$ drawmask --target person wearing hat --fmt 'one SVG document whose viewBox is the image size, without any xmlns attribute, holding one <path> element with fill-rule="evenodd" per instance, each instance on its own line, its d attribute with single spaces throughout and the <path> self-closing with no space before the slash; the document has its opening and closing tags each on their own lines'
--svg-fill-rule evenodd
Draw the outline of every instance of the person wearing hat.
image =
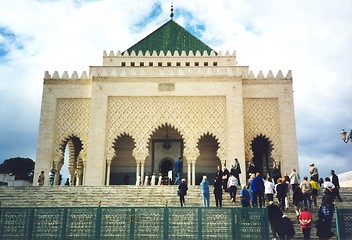
<svg viewBox="0 0 352 240">
<path fill-rule="evenodd" d="M 309 168 L 308 170 L 309 174 L 310 172 L 311 178 L 312 179 L 317 182 L 318 182 L 319 178 L 319 175 L 318 170 L 315 166 L 314 163 L 311 163 Z"/>
</svg>

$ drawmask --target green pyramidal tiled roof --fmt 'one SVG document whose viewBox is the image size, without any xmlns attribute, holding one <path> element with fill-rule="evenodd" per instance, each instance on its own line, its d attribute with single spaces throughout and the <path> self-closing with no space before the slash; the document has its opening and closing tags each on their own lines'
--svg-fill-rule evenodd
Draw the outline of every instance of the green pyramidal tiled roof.
<svg viewBox="0 0 352 240">
<path fill-rule="evenodd" d="M 171 51 L 172 55 L 177 50 L 180 54 L 184 49 L 188 55 L 188 53 L 191 49 L 194 54 L 199 50 L 202 55 L 205 50 L 209 55 L 212 49 L 200 40 L 194 36 L 181 26 L 171 19 L 159 28 L 137 43 L 128 49 L 126 51 L 130 54 L 133 50 L 137 55 L 140 50 L 144 55 L 147 50 L 152 54 L 153 50 L 159 53 L 162 49 L 166 55 L 166 51 Z"/>
</svg>

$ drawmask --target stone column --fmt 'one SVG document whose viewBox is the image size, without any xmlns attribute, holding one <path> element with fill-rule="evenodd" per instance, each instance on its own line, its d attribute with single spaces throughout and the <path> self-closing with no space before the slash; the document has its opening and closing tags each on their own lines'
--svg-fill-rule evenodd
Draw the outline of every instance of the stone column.
<svg viewBox="0 0 352 240">
<path fill-rule="evenodd" d="M 195 161 L 192 161 L 192 185 L 195 186 Z"/>
<path fill-rule="evenodd" d="M 107 160 L 106 163 L 107 163 L 106 176 L 106 186 L 109 186 L 110 184 L 110 174 L 111 164 L 111 160 Z"/>
<path fill-rule="evenodd" d="M 140 184 L 141 179 L 140 178 L 140 170 L 141 166 L 140 162 L 137 162 L 136 169 L 136 185 L 139 186 Z"/>
<path fill-rule="evenodd" d="M 141 176 L 142 186 L 144 182 L 144 163 L 146 162 L 142 161 L 141 162 Z"/>
<path fill-rule="evenodd" d="M 57 161 L 54 161 L 53 166 L 54 170 L 56 170 L 56 172 L 54 178 L 54 185 L 59 185 L 60 173 L 61 169 L 63 165 L 63 159 L 61 159 Z"/>
<path fill-rule="evenodd" d="M 187 171 L 188 169 L 187 174 L 188 176 L 187 177 L 188 179 L 187 180 L 190 185 L 191 183 L 191 179 L 192 181 L 191 176 L 191 163 L 187 161 Z"/>
</svg>

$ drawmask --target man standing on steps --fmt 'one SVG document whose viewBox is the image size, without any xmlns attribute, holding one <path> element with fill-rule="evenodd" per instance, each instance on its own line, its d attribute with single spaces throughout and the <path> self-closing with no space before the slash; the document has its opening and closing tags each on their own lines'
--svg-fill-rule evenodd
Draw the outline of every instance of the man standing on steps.
<svg viewBox="0 0 352 240">
<path fill-rule="evenodd" d="M 188 188 L 186 183 L 186 179 L 182 179 L 181 182 L 181 183 L 178 188 L 178 196 L 180 197 L 180 201 L 181 207 L 185 206 L 185 196 L 187 193 Z"/>
<path fill-rule="evenodd" d="M 182 162 L 182 158 L 181 157 L 176 161 L 175 166 L 176 176 L 175 181 L 175 185 L 180 185 L 181 181 L 182 173 L 183 166 Z"/>
<path fill-rule="evenodd" d="M 335 174 L 334 170 L 331 170 L 331 178 L 330 176 L 331 181 L 334 185 L 335 187 L 333 191 L 334 195 L 334 197 L 338 199 L 338 201 L 342 202 L 342 200 L 340 196 L 339 191 L 340 186 L 339 183 L 339 179 L 337 175 Z"/>
</svg>

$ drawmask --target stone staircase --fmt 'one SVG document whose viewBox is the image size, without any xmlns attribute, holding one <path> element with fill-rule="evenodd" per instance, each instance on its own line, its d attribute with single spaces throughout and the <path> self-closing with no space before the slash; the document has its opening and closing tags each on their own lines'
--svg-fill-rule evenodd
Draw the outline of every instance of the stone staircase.
<svg viewBox="0 0 352 240">
<path fill-rule="evenodd" d="M 0 186 L 0 195 L 1 207 L 62 207 L 85 206 L 171 206 L 180 206 L 179 199 L 177 195 L 177 186 L 172 185 L 152 186 L 143 186 L 120 185 L 116 186 L 101 186 L 97 187 L 81 186 L 72 187 L 64 186 L 49 188 L 51 187 L 39 187 L 35 186 L 25 187 L 10 187 Z M 200 186 L 188 186 L 189 189 L 185 198 L 186 202 L 186 206 L 202 206 L 202 202 Z M 224 207 L 239 206 L 238 198 L 235 204 L 230 201 L 229 193 L 224 193 L 223 198 L 223 203 Z M 211 206 L 216 206 L 212 195 L 210 202 Z"/>
<path fill-rule="evenodd" d="M 14 187 L 0 186 L 0 207 L 64 207 L 101 206 L 105 207 L 110 206 L 180 206 L 179 199 L 177 195 L 177 186 L 172 185 L 168 186 L 164 185 L 160 186 L 145 186 L 120 185 L 116 186 L 100 186 L 96 187 L 84 186 L 56 186 L 52 188 L 48 187 L 29 186 L 25 187 Z M 186 197 L 186 206 L 198 207 L 202 207 L 202 202 L 200 186 L 188 186 L 189 188 Z M 343 202 L 336 202 L 337 208 L 352 208 L 352 188 L 342 188 L 340 192 Z M 293 221 L 296 231 L 295 239 L 302 239 L 302 233 L 292 206 L 284 213 Z M 235 203 L 230 202 L 229 193 L 224 193 L 223 198 L 223 207 L 241 207 L 238 196 Z M 313 223 L 311 239 L 318 239 L 316 235 L 316 230 Z M 210 207 L 215 207 L 214 197 L 211 193 Z M 317 211 L 313 211 L 313 221 L 317 220 Z M 318 200 L 318 206 L 321 202 L 320 196 Z M 338 239 L 335 235 L 333 239 Z M 336 232 L 335 227 L 332 231 Z M 210 189 L 212 194 L 212 186 Z"/>
</svg>

